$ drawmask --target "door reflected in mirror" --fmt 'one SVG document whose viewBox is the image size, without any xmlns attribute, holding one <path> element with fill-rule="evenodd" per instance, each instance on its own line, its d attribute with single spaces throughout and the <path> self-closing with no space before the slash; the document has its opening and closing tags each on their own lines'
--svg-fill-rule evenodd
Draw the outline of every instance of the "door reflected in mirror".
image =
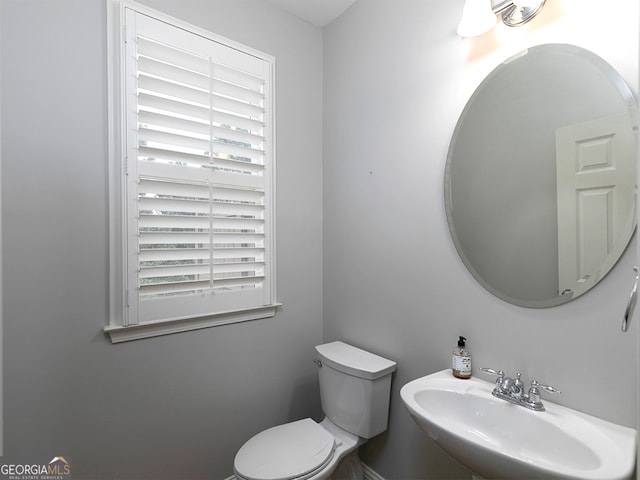
<svg viewBox="0 0 640 480">
<path fill-rule="evenodd" d="M 571 45 L 550 44 L 533 47 L 498 66 L 478 87 L 462 112 L 451 141 L 445 175 L 445 205 L 452 239 L 464 263 L 475 278 L 488 290 L 505 301 L 527 307 L 548 307 L 567 302 L 583 294 L 597 284 L 615 264 L 631 239 L 636 223 L 636 149 L 637 107 L 631 91 L 617 72 L 603 59 L 588 51 Z"/>
</svg>

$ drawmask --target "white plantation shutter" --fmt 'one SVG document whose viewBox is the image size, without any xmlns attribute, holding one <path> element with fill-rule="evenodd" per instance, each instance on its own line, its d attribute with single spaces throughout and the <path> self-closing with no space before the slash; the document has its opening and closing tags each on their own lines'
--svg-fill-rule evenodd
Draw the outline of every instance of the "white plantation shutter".
<svg viewBox="0 0 640 480">
<path fill-rule="evenodd" d="M 125 72 L 126 110 L 127 284 L 128 304 L 126 325 L 198 317 L 252 309 L 273 304 L 273 205 L 272 100 L 272 61 L 125 8 L 126 37 Z"/>
</svg>

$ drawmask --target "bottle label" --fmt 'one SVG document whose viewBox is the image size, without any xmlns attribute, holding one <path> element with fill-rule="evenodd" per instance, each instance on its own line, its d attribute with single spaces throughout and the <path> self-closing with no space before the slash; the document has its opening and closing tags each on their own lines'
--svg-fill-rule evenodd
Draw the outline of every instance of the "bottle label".
<svg viewBox="0 0 640 480">
<path fill-rule="evenodd" d="M 455 370 L 464 375 L 471 375 L 471 356 L 465 356 L 453 355 L 452 367 L 454 371 Z"/>
</svg>

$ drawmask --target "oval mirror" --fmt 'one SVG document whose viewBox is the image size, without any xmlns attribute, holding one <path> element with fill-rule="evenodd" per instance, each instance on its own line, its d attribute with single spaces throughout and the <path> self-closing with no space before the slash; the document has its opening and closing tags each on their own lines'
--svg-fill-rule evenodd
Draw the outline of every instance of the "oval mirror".
<svg viewBox="0 0 640 480">
<path fill-rule="evenodd" d="M 584 49 L 572 45 L 550 44 L 533 47 L 500 64 L 479 86 L 465 106 L 454 132 L 448 154 L 445 176 L 445 202 L 448 222 L 453 241 L 464 263 L 475 278 L 488 290 L 505 301 L 527 307 L 549 307 L 570 301 L 589 290 L 612 268 L 628 244 L 636 225 L 636 148 L 637 107 L 631 91 L 619 74 L 603 59 Z"/>
</svg>

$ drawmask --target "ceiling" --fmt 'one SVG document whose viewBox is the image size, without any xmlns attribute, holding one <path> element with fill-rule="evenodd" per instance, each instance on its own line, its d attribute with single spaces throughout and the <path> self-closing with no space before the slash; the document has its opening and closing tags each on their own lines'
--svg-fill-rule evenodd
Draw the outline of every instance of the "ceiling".
<svg viewBox="0 0 640 480">
<path fill-rule="evenodd" d="M 353 4 L 357 0 L 267 0 L 272 4 L 312 24 L 318 27 L 323 27 L 329 24 Z"/>
</svg>

